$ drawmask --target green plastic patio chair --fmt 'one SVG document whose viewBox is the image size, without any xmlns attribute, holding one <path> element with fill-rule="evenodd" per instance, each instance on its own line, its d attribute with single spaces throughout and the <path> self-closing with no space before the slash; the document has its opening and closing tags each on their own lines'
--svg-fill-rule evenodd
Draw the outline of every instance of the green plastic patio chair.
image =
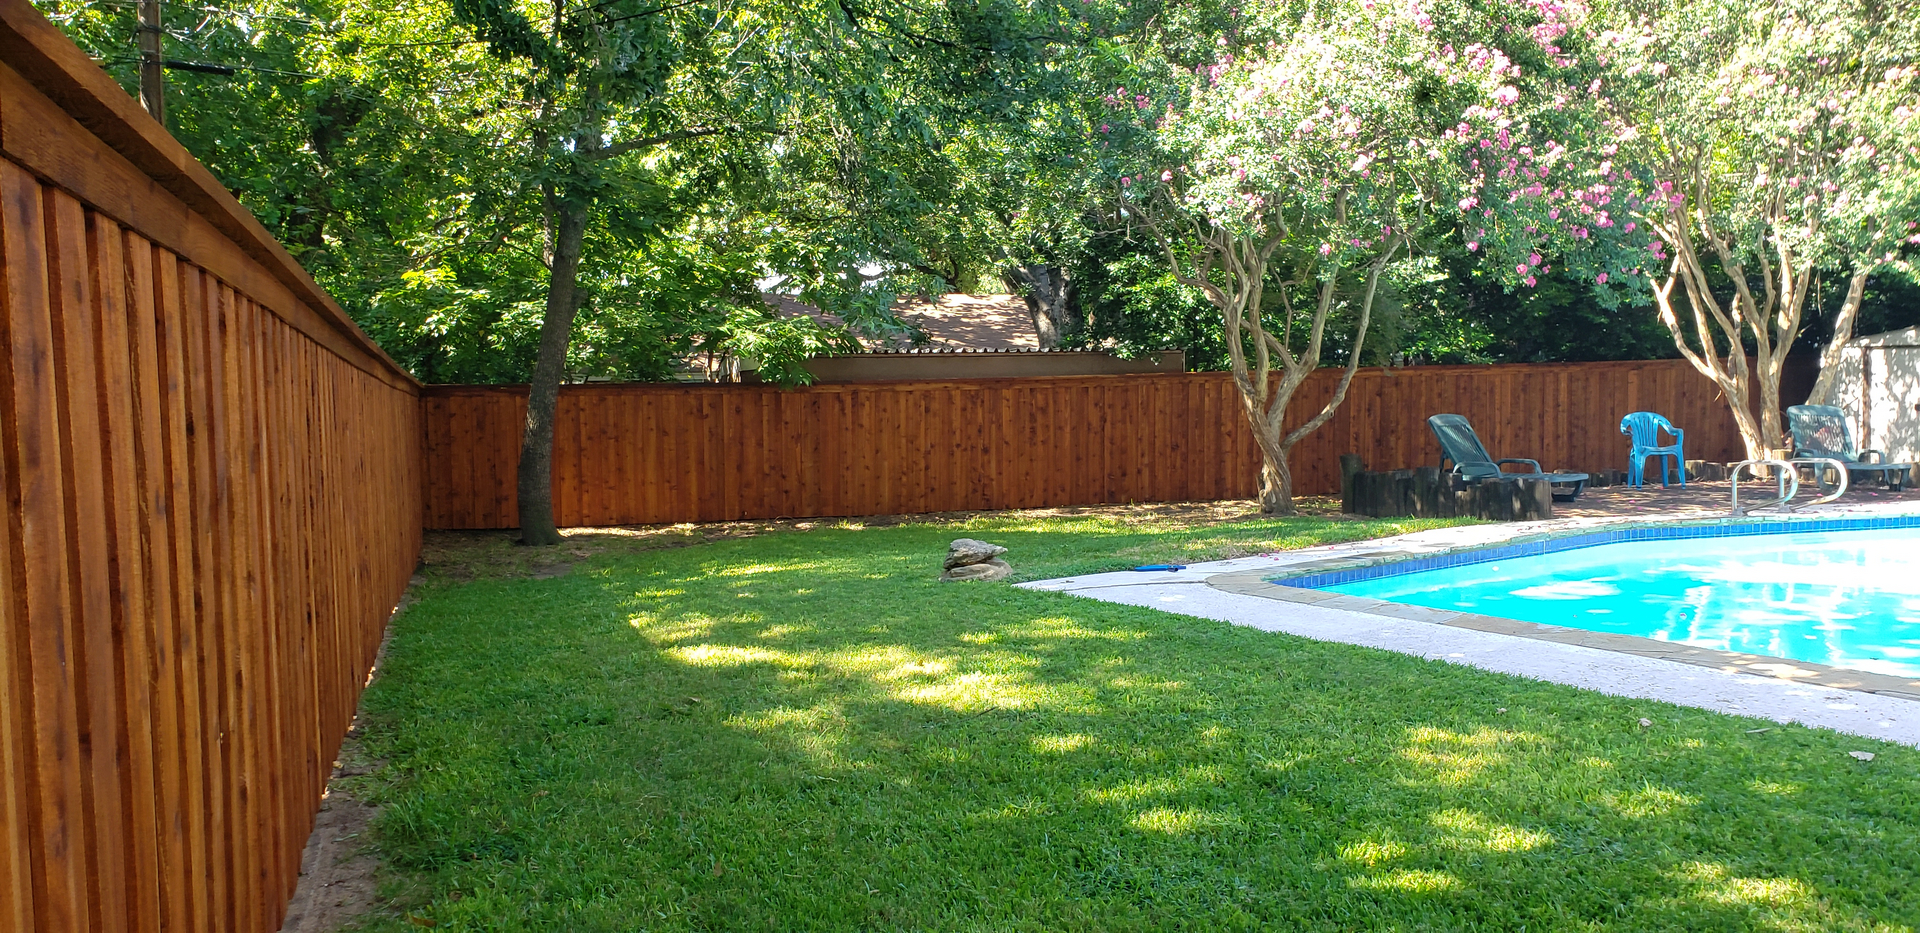
<svg viewBox="0 0 1920 933">
<path fill-rule="evenodd" d="M 1468 481 L 1478 481 L 1491 478 L 1516 481 L 1525 478 L 1544 479 L 1554 487 L 1553 498 L 1558 501 L 1569 502 L 1578 498 L 1590 478 L 1587 473 L 1550 473 L 1543 471 L 1537 460 L 1519 458 L 1495 459 L 1491 457 L 1466 418 L 1458 414 L 1435 414 L 1426 420 L 1442 448 L 1441 468 L 1445 470 L 1449 460 L 1455 463 L 1450 474 Z M 1508 464 L 1523 464 L 1531 466 L 1531 473 L 1507 472 L 1501 468 Z"/>
<path fill-rule="evenodd" d="M 1868 461 L 1869 454 L 1877 461 L 1884 461 L 1884 452 L 1875 449 L 1855 450 L 1845 413 L 1837 407 L 1820 405 L 1800 405 L 1789 407 L 1786 411 L 1793 440 L 1795 458 L 1810 457 L 1833 459 L 1845 465 L 1850 475 L 1868 475 L 1883 478 L 1893 491 L 1900 491 L 1907 482 L 1910 465 Z"/>
</svg>

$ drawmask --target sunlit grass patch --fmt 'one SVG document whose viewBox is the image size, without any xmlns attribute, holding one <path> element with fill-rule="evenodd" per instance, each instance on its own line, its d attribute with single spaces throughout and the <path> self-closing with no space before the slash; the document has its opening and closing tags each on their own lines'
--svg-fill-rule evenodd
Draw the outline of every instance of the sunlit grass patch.
<svg viewBox="0 0 1920 933">
<path fill-rule="evenodd" d="M 1791 878 L 1757 878 L 1729 877 L 1712 885 L 1703 893 L 1711 900 L 1725 904 L 1741 906 L 1793 907 L 1807 906 L 1812 900 L 1807 884 Z"/>
<path fill-rule="evenodd" d="M 933 704 L 964 712 L 975 712 L 991 709 L 1027 709 L 1045 706 L 1064 707 L 1083 703 L 1083 691 L 1051 687 L 1020 676 L 979 672 L 972 672 L 942 679 L 933 683 L 898 688 L 894 694 L 911 702 Z"/>
<path fill-rule="evenodd" d="M 1535 737 L 1481 726 L 1468 734 L 1435 727 L 1416 727 L 1408 732 L 1406 746 L 1399 751 L 1403 757 L 1430 770 L 1432 778 L 1447 784 L 1466 784 L 1480 779 L 1489 771 L 1503 767 L 1510 761 L 1507 745 Z"/>
<path fill-rule="evenodd" d="M 1173 835 L 1186 835 L 1236 827 L 1241 821 L 1232 813 L 1192 808 L 1155 807 L 1138 813 L 1130 820 L 1130 824 L 1138 829 Z"/>
<path fill-rule="evenodd" d="M 654 641 L 670 644 L 708 638 L 720 622 L 716 619 L 702 616 L 679 617 L 669 621 L 662 621 L 653 616 L 642 614 L 628 617 L 628 625 Z"/>
<path fill-rule="evenodd" d="M 1034 736 L 1029 742 L 1035 751 L 1047 754 L 1059 754 L 1079 751 L 1093 747 L 1098 741 L 1095 737 L 1081 733 L 1060 735 L 1046 735 Z"/>
<path fill-rule="evenodd" d="M 759 563 L 742 566 L 732 566 L 717 571 L 714 575 L 722 577 L 746 577 L 782 573 L 791 573 L 822 570 L 831 567 L 833 562 L 825 561 L 791 561 L 778 563 Z"/>
<path fill-rule="evenodd" d="M 1037 641 L 1056 639 L 1103 639 L 1119 641 L 1129 641 L 1147 638 L 1150 634 L 1149 630 L 1141 629 L 1087 627 L 1073 619 L 1060 617 L 1034 619 L 1023 623 L 1005 627 L 997 634 L 1001 637 Z"/>
<path fill-rule="evenodd" d="M 804 667 L 810 662 L 805 658 L 791 653 L 766 648 L 723 645 L 702 644 L 669 648 L 667 655 L 687 664 L 705 667 L 726 667 L 757 663 L 770 664 L 786 667 Z"/>
<path fill-rule="evenodd" d="M 1087 799 L 1101 803 L 1133 803 L 1138 801 L 1173 797 L 1183 793 L 1191 784 L 1184 776 L 1162 775 L 1153 777 L 1130 780 L 1114 786 L 1091 789 L 1083 792 Z"/>
<path fill-rule="evenodd" d="M 1629 790 L 1611 793 L 1604 798 L 1607 804 L 1623 816 L 1638 819 L 1654 817 L 1667 817 L 1699 804 L 1701 800 L 1698 796 L 1666 788 L 1649 785 Z"/>
<path fill-rule="evenodd" d="M 1431 823 L 1443 831 L 1441 845 L 1448 848 L 1494 852 L 1508 852 L 1527 851 L 1542 848 L 1554 843 L 1551 835 L 1493 821 L 1480 814 L 1458 809 L 1437 812 L 1430 817 Z"/>
<path fill-rule="evenodd" d="M 1459 891 L 1464 885 L 1452 872 L 1407 869 L 1365 874 L 1349 878 L 1349 884 L 1356 888 L 1368 890 L 1402 892 L 1410 894 L 1433 894 Z"/>
<path fill-rule="evenodd" d="M 1409 847 L 1402 843 L 1394 841 L 1383 841 L 1365 840 L 1343 846 L 1339 850 L 1339 856 L 1341 860 L 1370 868 L 1404 857 L 1410 852 Z"/>
</svg>

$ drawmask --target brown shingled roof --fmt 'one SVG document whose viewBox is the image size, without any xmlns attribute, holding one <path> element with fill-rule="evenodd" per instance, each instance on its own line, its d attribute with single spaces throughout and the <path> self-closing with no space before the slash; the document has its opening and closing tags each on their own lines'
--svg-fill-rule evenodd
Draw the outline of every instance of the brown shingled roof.
<svg viewBox="0 0 1920 933">
<path fill-rule="evenodd" d="M 1024 300 L 1014 295 L 948 293 L 931 300 L 917 296 L 902 298 L 895 304 L 895 311 L 903 320 L 921 328 L 928 336 L 927 350 L 997 350 L 1038 349 L 1038 338 Z M 840 318 L 789 296 L 763 292 L 762 299 L 784 315 L 806 314 L 830 326 L 842 326 Z M 865 341 L 871 350 L 899 349 L 885 346 L 878 341 Z"/>
<path fill-rule="evenodd" d="M 949 292 L 931 301 L 918 297 L 901 299 L 894 308 L 903 319 L 917 325 L 928 334 L 930 349 L 980 349 L 984 350 L 1039 349 L 1038 337 L 1023 298 L 1013 295 L 976 295 Z"/>
</svg>

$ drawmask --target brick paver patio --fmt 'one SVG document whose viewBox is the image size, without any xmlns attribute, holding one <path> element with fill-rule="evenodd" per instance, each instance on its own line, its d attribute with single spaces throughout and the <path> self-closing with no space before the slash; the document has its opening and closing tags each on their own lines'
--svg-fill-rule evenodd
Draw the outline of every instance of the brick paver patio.
<svg viewBox="0 0 1920 933">
<path fill-rule="evenodd" d="M 1723 481 L 1692 481 L 1684 489 L 1676 484 L 1668 489 L 1654 483 L 1641 487 L 1617 486 L 1587 490 L 1575 503 L 1554 503 L 1554 518 L 1602 518 L 1646 516 L 1701 518 L 1728 514 L 1730 510 L 1729 482 Z M 1880 503 L 1920 503 L 1920 492 L 1909 488 L 1897 493 L 1883 485 L 1868 484 L 1850 489 L 1835 505 L 1854 505 Z M 1742 502 L 1748 505 L 1775 497 L 1775 488 L 1772 482 L 1754 482 L 1743 479 L 1741 486 Z M 1803 505 L 1820 495 L 1812 482 L 1803 482 L 1796 503 Z"/>
</svg>

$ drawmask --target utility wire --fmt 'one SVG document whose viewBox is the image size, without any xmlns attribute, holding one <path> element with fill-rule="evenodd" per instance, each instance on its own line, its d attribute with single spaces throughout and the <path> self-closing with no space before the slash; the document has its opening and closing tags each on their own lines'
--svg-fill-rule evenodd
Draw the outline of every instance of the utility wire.
<svg viewBox="0 0 1920 933">
<path fill-rule="evenodd" d="M 243 71 L 283 76 L 309 78 L 320 78 L 325 76 L 314 73 L 290 71 L 245 64 L 227 64 L 168 59 L 162 62 L 163 67 L 171 71 L 183 71 L 224 76 L 231 76 Z M 120 57 L 106 60 L 110 64 L 127 64 L 140 62 L 139 58 Z"/>
<path fill-rule="evenodd" d="M 160 63 L 166 70 L 181 71 L 230 76 L 236 74 L 239 69 L 234 66 L 176 60 L 164 60 Z"/>
</svg>

